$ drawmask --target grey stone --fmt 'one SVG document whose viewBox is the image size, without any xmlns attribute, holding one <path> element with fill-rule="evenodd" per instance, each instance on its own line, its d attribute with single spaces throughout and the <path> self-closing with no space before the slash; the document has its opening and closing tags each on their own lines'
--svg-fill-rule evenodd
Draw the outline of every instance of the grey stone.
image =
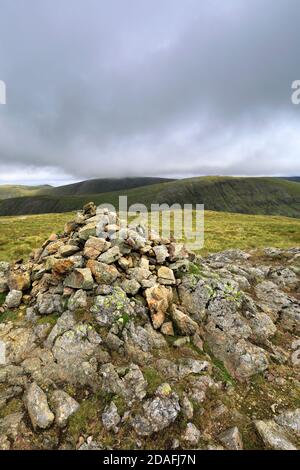
<svg viewBox="0 0 300 470">
<path fill-rule="evenodd" d="M 114 246 L 103 253 L 99 256 L 98 261 L 107 264 L 111 264 L 117 261 L 122 255 L 118 246 Z"/>
<path fill-rule="evenodd" d="M 291 431 L 300 437 L 300 408 L 293 410 L 285 411 L 274 417 L 274 421 L 275 420 L 277 424 L 284 427 L 287 431 Z"/>
<path fill-rule="evenodd" d="M 52 393 L 50 403 L 52 408 L 55 414 L 55 420 L 58 426 L 62 427 L 66 426 L 69 417 L 79 409 L 79 403 L 66 393 L 62 390 L 57 390 Z"/>
<path fill-rule="evenodd" d="M 222 432 L 218 437 L 219 439 L 224 445 L 227 449 L 232 450 L 242 450 L 243 448 L 242 436 L 241 435 L 238 428 L 235 426 Z"/>
<path fill-rule="evenodd" d="M 108 405 L 107 405 L 102 415 L 102 421 L 104 426 L 108 431 L 113 430 L 114 432 L 118 432 L 118 427 L 117 427 L 121 420 L 121 418 L 118 413 L 118 409 L 113 401 Z"/>
<path fill-rule="evenodd" d="M 188 423 L 185 431 L 182 436 L 182 440 L 183 440 L 192 446 L 196 446 L 200 440 L 201 434 L 199 430 L 192 422 Z"/>
<path fill-rule="evenodd" d="M 133 295 L 137 294 L 141 286 L 135 279 L 132 279 L 130 280 L 127 279 L 123 281 L 121 285 L 122 289 L 128 294 Z"/>
<path fill-rule="evenodd" d="M 78 268 L 68 275 L 64 282 L 65 287 L 70 287 L 76 289 L 92 290 L 94 283 L 91 271 L 89 268 Z"/>
<path fill-rule="evenodd" d="M 68 302 L 68 308 L 70 311 L 74 311 L 78 309 L 85 308 L 87 307 L 87 295 L 85 291 L 81 289 L 77 291 L 76 291 L 70 298 Z"/>
<path fill-rule="evenodd" d="M 171 312 L 172 318 L 177 328 L 181 334 L 190 336 L 193 335 L 199 331 L 199 327 L 198 324 L 187 315 L 175 307 L 171 310 Z"/>
<path fill-rule="evenodd" d="M 48 404 L 46 395 L 43 391 L 37 384 L 33 382 L 28 388 L 25 395 L 25 404 L 27 408 L 34 429 L 40 428 L 41 429 L 45 429 L 49 427 L 53 423 L 54 419 L 54 415 L 51 411 Z"/>
<path fill-rule="evenodd" d="M 42 315 L 48 315 L 54 313 L 61 313 L 63 309 L 62 306 L 62 300 L 60 294 L 42 293 L 37 295 L 37 308 L 38 312 Z"/>
<path fill-rule="evenodd" d="M 155 254 L 156 258 L 158 264 L 163 264 L 168 256 L 169 256 L 169 253 L 167 247 L 164 245 L 153 246 L 153 250 Z"/>
<path fill-rule="evenodd" d="M 23 294 L 22 295 L 22 291 L 14 290 L 13 290 L 9 292 L 6 297 L 5 302 L 8 308 L 13 308 L 11 309 L 17 308 L 20 306 Z"/>
<path fill-rule="evenodd" d="M 283 428 L 273 421 L 269 420 L 267 421 L 256 421 L 254 422 L 257 432 L 258 432 L 267 448 L 271 448 L 275 450 L 298 450 L 292 442 L 291 442 L 289 437 Z"/>
<path fill-rule="evenodd" d="M 146 401 L 143 406 L 143 413 L 135 417 L 132 423 L 135 430 L 140 436 L 148 436 L 154 433 L 162 430 L 168 427 L 171 423 L 175 421 L 178 415 L 180 408 L 178 396 L 174 393 L 172 393 L 168 396 L 157 396 L 154 398 Z"/>
</svg>

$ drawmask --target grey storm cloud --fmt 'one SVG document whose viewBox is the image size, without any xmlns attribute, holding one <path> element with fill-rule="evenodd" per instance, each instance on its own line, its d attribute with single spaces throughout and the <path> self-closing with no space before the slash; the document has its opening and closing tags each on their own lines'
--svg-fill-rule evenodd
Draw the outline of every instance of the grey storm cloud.
<svg viewBox="0 0 300 470">
<path fill-rule="evenodd" d="M 291 83 L 300 77 L 299 45 L 300 41 L 300 8 L 297 0 L 150 0 L 0 0 L 0 79 L 7 83 L 7 104 L 0 107 L 0 181 L 59 181 L 94 177 L 142 175 L 183 176 L 210 174 L 255 175 L 300 175 L 300 107 L 291 103 Z"/>
</svg>

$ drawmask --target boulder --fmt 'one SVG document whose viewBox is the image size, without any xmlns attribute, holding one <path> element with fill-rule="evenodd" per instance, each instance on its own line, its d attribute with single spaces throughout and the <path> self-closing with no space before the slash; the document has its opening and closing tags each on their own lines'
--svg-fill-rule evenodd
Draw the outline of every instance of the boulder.
<svg viewBox="0 0 300 470">
<path fill-rule="evenodd" d="M 93 260 L 90 260 L 87 262 L 87 266 L 91 271 L 94 277 L 96 282 L 99 284 L 107 284 L 109 285 L 113 283 L 120 275 L 120 274 L 116 267 L 111 265 L 108 265 L 104 263 Z"/>
<path fill-rule="evenodd" d="M 146 289 L 145 294 L 147 302 L 149 308 L 151 313 L 151 317 L 154 328 L 157 329 L 161 327 L 165 320 L 166 313 L 171 304 L 172 298 L 172 291 L 165 287 L 156 284 L 153 288 Z"/>
<path fill-rule="evenodd" d="M 15 290 L 11 290 L 6 297 L 5 302 L 8 308 L 13 308 L 11 309 L 17 308 L 20 306 L 23 294 L 22 291 Z"/>
<path fill-rule="evenodd" d="M 118 427 L 117 427 L 121 420 L 121 418 L 118 413 L 118 409 L 113 401 L 108 405 L 107 405 L 102 415 L 102 421 L 105 428 L 107 431 L 113 430 L 114 432 L 118 432 Z"/>
<path fill-rule="evenodd" d="M 258 433 L 262 439 L 266 447 L 270 449 L 279 450 L 297 450 L 296 446 L 291 441 L 288 435 L 284 429 L 272 420 L 265 421 L 258 420 L 254 422 L 254 424 L 256 429 Z"/>
<path fill-rule="evenodd" d="M 51 407 L 55 414 L 55 420 L 56 424 L 60 427 L 65 427 L 68 421 L 68 418 L 79 409 L 79 403 L 66 393 L 62 390 L 57 390 L 53 392 L 50 402 Z"/>
<path fill-rule="evenodd" d="M 90 290 L 94 287 L 94 283 L 91 271 L 89 268 L 78 268 L 68 275 L 64 282 L 65 287 L 70 287 L 76 289 Z"/>
<path fill-rule="evenodd" d="M 174 273 L 171 269 L 165 266 L 163 266 L 159 268 L 157 273 L 158 277 L 158 281 L 160 284 L 167 285 L 172 285 L 176 284 Z"/>
<path fill-rule="evenodd" d="M 192 446 L 196 446 L 200 440 L 201 434 L 199 430 L 193 423 L 189 422 L 190 423 L 187 423 L 186 429 L 181 438 L 182 438 L 183 442 L 184 440 L 188 445 Z"/>
<path fill-rule="evenodd" d="M 235 426 L 222 432 L 218 437 L 220 441 L 227 449 L 232 450 L 243 450 L 243 446 L 242 437 L 240 433 L 238 428 Z"/>
<path fill-rule="evenodd" d="M 53 422 L 55 418 L 49 407 L 46 394 L 43 391 L 37 384 L 33 382 L 28 388 L 25 395 L 24 400 L 34 429 L 40 428 L 41 429 L 45 429 L 49 427 Z"/>
</svg>

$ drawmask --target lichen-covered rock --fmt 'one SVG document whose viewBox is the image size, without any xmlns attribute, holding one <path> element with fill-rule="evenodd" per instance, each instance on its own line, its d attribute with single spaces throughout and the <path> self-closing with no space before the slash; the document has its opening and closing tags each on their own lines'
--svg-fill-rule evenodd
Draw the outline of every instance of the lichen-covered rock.
<svg viewBox="0 0 300 470">
<path fill-rule="evenodd" d="M 10 290 L 25 291 L 29 289 L 31 285 L 31 283 L 30 272 L 24 271 L 26 272 L 11 272 L 8 279 L 8 285 Z"/>
<path fill-rule="evenodd" d="M 134 315 L 134 311 L 127 297 L 125 292 L 119 287 L 114 287 L 109 295 L 97 296 L 94 304 L 91 308 L 91 313 L 95 315 L 95 318 L 98 323 L 103 326 L 111 326 L 112 324 L 120 319 L 120 320 L 126 316 L 126 318 L 130 317 Z"/>
<path fill-rule="evenodd" d="M 159 268 L 157 272 L 158 277 L 158 281 L 160 284 L 167 285 L 174 285 L 176 282 L 175 278 L 174 273 L 171 269 L 165 266 L 163 266 Z"/>
<path fill-rule="evenodd" d="M 16 412 L 8 415 L 1 419 L 0 420 L 0 429 L 1 437 L 4 437 L 12 439 L 16 439 L 19 433 L 20 426 L 21 426 L 24 413 L 20 412 Z M 2 447 L 4 444 L 4 448 L 1 449 L 3 450 L 8 450 L 10 447 L 7 446 L 7 441 L 2 440 Z"/>
<path fill-rule="evenodd" d="M 94 360 L 95 353 L 102 340 L 100 336 L 96 332 L 91 325 L 79 323 L 72 328 L 66 331 L 55 340 L 52 350 L 55 359 L 71 382 L 80 384 L 91 383 L 97 383 L 96 373 L 97 367 L 97 361 Z"/>
<path fill-rule="evenodd" d="M 162 430 L 168 427 L 171 423 L 175 421 L 180 410 L 179 399 L 175 392 L 170 392 L 168 396 L 157 396 L 146 401 L 143 406 L 143 413 L 136 416 L 133 420 L 132 424 L 137 434 L 144 436 L 148 436 L 154 433 Z"/>
<path fill-rule="evenodd" d="M 92 223 L 87 224 L 79 230 L 78 234 L 80 239 L 84 240 L 88 240 L 90 236 L 91 237 L 97 236 L 96 235 L 96 225 L 94 222 L 90 222 Z"/>
<path fill-rule="evenodd" d="M 141 286 L 135 279 L 127 279 L 122 282 L 122 289 L 128 294 L 132 295 L 136 295 L 138 292 Z"/>
<path fill-rule="evenodd" d="M 164 245 L 153 246 L 153 250 L 155 254 L 157 263 L 160 264 L 164 263 L 169 254 L 167 247 Z"/>
<path fill-rule="evenodd" d="M 100 263 L 101 262 L 107 264 L 111 264 L 117 261 L 122 255 L 118 246 L 113 246 L 115 247 L 110 248 L 105 252 L 100 255 L 98 259 Z"/>
<path fill-rule="evenodd" d="M 108 431 L 113 430 L 114 432 L 118 432 L 118 424 L 120 423 L 121 419 L 121 418 L 118 413 L 118 409 L 113 401 L 108 405 L 107 405 L 102 415 L 102 421 L 104 426 Z"/>
<path fill-rule="evenodd" d="M 13 324 L 0 324 L 0 340 L 2 340 L 5 351 L 5 364 L 18 364 L 28 357 L 35 348 L 36 344 L 35 342 L 37 338 L 32 328 L 21 327 L 13 328 Z"/>
<path fill-rule="evenodd" d="M 84 255 L 86 258 L 93 259 L 97 259 L 100 255 L 102 253 L 110 248 L 111 244 L 103 238 L 91 237 L 86 241 L 84 248 Z"/>
</svg>

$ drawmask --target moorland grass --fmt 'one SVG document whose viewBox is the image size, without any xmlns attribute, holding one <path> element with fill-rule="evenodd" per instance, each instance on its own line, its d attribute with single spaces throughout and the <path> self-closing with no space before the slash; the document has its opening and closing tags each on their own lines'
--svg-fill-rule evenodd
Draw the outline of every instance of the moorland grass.
<svg viewBox="0 0 300 470">
<path fill-rule="evenodd" d="M 245 250 L 268 247 L 288 248 L 300 245 L 300 219 L 277 216 L 267 216 L 205 211 L 205 235 L 204 248 L 200 251 L 201 255 L 233 248 L 239 248 Z M 28 257 L 32 249 L 40 247 L 43 242 L 52 233 L 62 232 L 65 223 L 73 218 L 74 213 L 63 213 L 61 214 L 49 214 L 11 217 L 0 217 L 0 261 L 11 261 Z"/>
</svg>

